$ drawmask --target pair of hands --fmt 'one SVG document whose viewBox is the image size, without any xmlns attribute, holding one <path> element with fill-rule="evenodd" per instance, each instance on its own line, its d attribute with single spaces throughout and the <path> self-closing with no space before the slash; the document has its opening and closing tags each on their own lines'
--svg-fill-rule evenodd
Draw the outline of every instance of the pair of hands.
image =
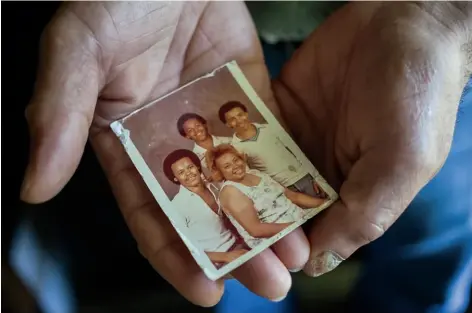
<svg viewBox="0 0 472 313">
<path fill-rule="evenodd" d="M 39 203 L 54 197 L 70 179 L 79 163 L 85 144 L 89 139 L 108 178 L 121 210 L 141 252 L 158 272 L 189 300 L 198 305 L 211 306 L 218 302 L 223 292 L 223 281 L 209 281 L 196 264 L 153 198 L 108 125 L 112 122 L 152 100 L 233 59 L 237 60 L 252 85 L 274 114 L 283 121 L 302 149 L 332 186 L 340 192 L 340 200 L 324 213 L 308 234 L 298 229 L 236 270 L 231 274 L 255 293 L 272 300 L 286 296 L 291 284 L 289 270 L 304 268 L 307 274 L 315 276 L 329 269 L 329 250 L 346 259 L 360 247 L 381 236 L 403 211 L 418 192 L 440 168 L 450 148 L 458 102 L 464 83 L 465 60 L 461 46 L 470 30 L 471 6 L 467 3 L 349 3 L 331 16 L 311 35 L 285 66 L 280 77 L 270 82 L 257 34 L 243 2 L 133 2 L 79 2 L 64 4 L 44 32 L 40 66 L 36 89 L 27 113 L 32 140 L 31 159 L 27 169 L 21 195 L 24 202 Z"/>
</svg>

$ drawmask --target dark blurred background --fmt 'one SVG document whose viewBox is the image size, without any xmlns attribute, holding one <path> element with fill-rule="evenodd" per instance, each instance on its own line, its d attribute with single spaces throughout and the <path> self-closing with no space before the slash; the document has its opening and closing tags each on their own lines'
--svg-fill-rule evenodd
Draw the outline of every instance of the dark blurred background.
<svg viewBox="0 0 472 313">
<path fill-rule="evenodd" d="M 32 94 L 38 58 L 38 45 L 41 32 L 60 4 L 59 2 L 2 2 L 2 114 L 3 180 L 2 193 L 2 312 L 29 313 L 60 313 L 131 312 L 142 313 L 172 310 L 188 312 L 233 312 L 223 306 L 239 293 L 226 294 L 222 306 L 212 309 L 201 309 L 190 304 L 174 291 L 171 286 L 158 276 L 138 252 L 137 247 L 120 214 L 106 180 L 91 149 L 87 146 L 78 170 L 62 192 L 52 200 L 41 205 L 29 206 L 19 201 L 19 192 L 23 173 L 27 164 L 29 140 L 24 115 L 24 110 Z M 314 311 L 327 312 L 346 295 L 357 273 L 358 263 L 353 261 L 347 263 L 334 273 L 315 280 L 307 278 L 301 274 L 295 274 L 292 294 L 283 303 L 271 306 L 271 312 Z M 271 75 L 277 75 L 282 63 L 298 45 L 298 40 L 289 38 L 287 42 L 267 44 L 271 37 L 269 33 L 263 45 Z M 234 313 L 264 311 L 268 304 L 257 297 L 239 299 L 248 302 Z M 256 23 L 263 21 L 265 12 L 261 7 L 261 3 L 252 3 L 251 11 L 262 16 Z M 244 292 L 239 285 L 232 289 Z M 262 33 L 266 26 L 263 22 L 260 27 Z M 303 31 L 297 34 L 303 37 Z"/>
</svg>

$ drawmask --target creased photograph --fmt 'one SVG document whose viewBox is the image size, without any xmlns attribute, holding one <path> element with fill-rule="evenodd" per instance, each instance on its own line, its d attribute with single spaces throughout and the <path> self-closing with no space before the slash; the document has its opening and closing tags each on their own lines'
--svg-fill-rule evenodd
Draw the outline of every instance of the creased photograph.
<svg viewBox="0 0 472 313">
<path fill-rule="evenodd" d="M 210 279 L 221 278 L 289 233 L 330 205 L 338 198 L 337 194 L 326 182 L 255 92 L 236 63 L 233 61 L 149 104 L 112 124 L 112 128 L 158 203 L 190 251 L 194 258 Z"/>
</svg>

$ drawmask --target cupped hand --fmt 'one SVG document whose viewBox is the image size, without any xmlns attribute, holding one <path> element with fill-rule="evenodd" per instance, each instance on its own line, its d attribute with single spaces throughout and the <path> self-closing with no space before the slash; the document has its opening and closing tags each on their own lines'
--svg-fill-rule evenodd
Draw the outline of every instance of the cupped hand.
<svg viewBox="0 0 472 313">
<path fill-rule="evenodd" d="M 109 128 L 110 123 L 145 104 L 231 60 L 236 60 L 264 101 L 276 112 L 276 106 L 270 90 L 270 84 L 261 49 L 253 24 L 243 2 L 104 2 L 64 3 L 43 34 L 40 66 L 34 96 L 27 110 L 32 143 L 31 158 L 26 172 L 21 196 L 24 201 L 36 204 L 54 197 L 70 179 L 79 163 L 87 140 L 89 139 L 107 176 L 122 213 L 142 253 L 157 271 L 184 296 L 194 303 L 204 306 L 215 305 L 223 293 L 223 281 L 209 281 L 196 264 L 150 193 L 119 142 Z M 271 248 L 266 250 L 236 270 L 231 274 L 254 292 L 270 299 L 278 299 L 286 295 L 291 285 L 291 278 L 287 268 L 301 268 L 309 258 L 309 243 L 302 230 L 298 229 Z"/>
<path fill-rule="evenodd" d="M 322 24 L 304 43 L 285 66 L 279 79 L 274 82 L 273 89 L 285 120 L 302 149 L 332 186 L 339 191 L 340 199 L 314 222 L 310 233 L 311 251 L 310 260 L 304 269 L 307 274 L 317 276 L 330 271 L 360 247 L 378 238 L 391 226 L 420 190 L 438 171 L 447 157 L 451 144 L 461 92 L 471 71 L 472 6 L 468 3 L 351 3 L 336 12 Z"/>
</svg>

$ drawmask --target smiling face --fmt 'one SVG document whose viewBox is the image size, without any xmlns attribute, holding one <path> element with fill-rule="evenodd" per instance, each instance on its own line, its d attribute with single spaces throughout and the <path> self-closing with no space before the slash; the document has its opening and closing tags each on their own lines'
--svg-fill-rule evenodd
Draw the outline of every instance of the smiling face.
<svg viewBox="0 0 472 313">
<path fill-rule="evenodd" d="M 221 173 L 226 180 L 235 181 L 239 181 L 243 179 L 246 174 L 246 165 L 243 159 L 238 155 L 231 152 L 226 152 L 220 156 L 215 160 L 215 164 L 217 168 Z"/>
<path fill-rule="evenodd" d="M 209 135 L 207 129 L 207 125 L 203 123 L 197 119 L 193 118 L 190 118 L 192 119 L 188 119 L 183 125 L 183 128 L 185 132 L 187 138 L 196 142 L 201 142 L 207 139 Z"/>
<path fill-rule="evenodd" d="M 196 187 L 202 183 L 201 174 L 197 166 L 192 162 L 190 158 L 186 157 L 178 160 L 172 164 L 171 168 L 176 180 L 182 185 L 187 188 Z"/>
<path fill-rule="evenodd" d="M 240 130 L 245 130 L 249 128 L 251 124 L 248 118 L 248 113 L 243 110 L 243 109 L 239 107 L 235 107 L 227 112 L 225 114 L 226 125 L 233 129 L 237 131 Z"/>
</svg>

